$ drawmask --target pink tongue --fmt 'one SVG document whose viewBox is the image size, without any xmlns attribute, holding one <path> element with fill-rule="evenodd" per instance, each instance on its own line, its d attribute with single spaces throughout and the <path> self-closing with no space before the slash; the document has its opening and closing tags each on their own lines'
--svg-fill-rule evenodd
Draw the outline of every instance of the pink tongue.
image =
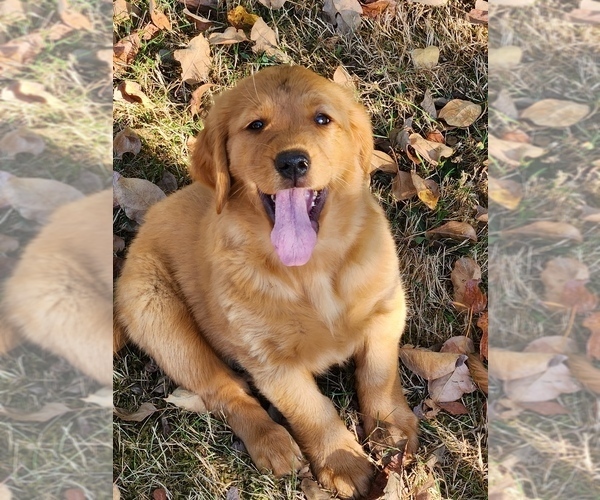
<svg viewBox="0 0 600 500">
<path fill-rule="evenodd" d="M 275 224 L 271 234 L 271 241 L 282 263 L 287 266 L 300 266 L 306 264 L 310 258 L 317 241 L 317 235 L 311 224 L 308 213 L 306 194 L 308 190 L 299 188 L 294 188 L 276 192 L 275 215 Z"/>
</svg>

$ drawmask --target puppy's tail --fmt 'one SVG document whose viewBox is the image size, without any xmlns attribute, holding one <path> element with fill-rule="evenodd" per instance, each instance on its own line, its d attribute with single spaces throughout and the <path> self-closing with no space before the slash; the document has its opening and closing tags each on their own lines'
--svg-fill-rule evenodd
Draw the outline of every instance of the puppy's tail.
<svg viewBox="0 0 600 500">
<path fill-rule="evenodd" d="M 6 322 L 6 320 L 0 317 L 0 355 L 5 354 L 16 347 L 24 341 L 13 326 Z"/>
</svg>

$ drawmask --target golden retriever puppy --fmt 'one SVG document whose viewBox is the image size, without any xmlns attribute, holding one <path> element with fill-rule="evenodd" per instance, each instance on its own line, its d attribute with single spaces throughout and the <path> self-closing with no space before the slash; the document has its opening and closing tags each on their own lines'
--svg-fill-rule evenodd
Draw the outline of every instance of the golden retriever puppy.
<svg viewBox="0 0 600 500">
<path fill-rule="evenodd" d="M 353 357 L 356 364 L 356 384 L 366 432 L 382 432 L 391 446 L 407 439 L 409 452 L 417 448 L 417 420 L 405 402 L 398 371 L 398 346 L 405 319 L 405 302 L 394 242 L 383 212 L 369 192 L 369 173 L 373 144 L 369 116 L 348 91 L 302 67 L 281 66 L 261 70 L 218 98 L 196 143 L 190 171 L 195 182 L 152 207 L 130 249 L 115 293 L 118 318 L 130 339 L 152 356 L 175 381 L 200 395 L 209 410 L 223 413 L 258 467 L 282 476 L 300 467 L 303 452 L 321 483 L 344 497 L 360 497 L 368 491 L 373 470 L 364 450 L 343 423 L 330 400 L 320 393 L 313 377 Z M 289 430 L 275 423 L 251 394 L 245 382 L 228 366 L 234 363 L 246 369 L 258 389 L 287 419 Z"/>
<path fill-rule="evenodd" d="M 111 248 L 112 226 L 112 190 L 106 190 L 65 205 L 55 211 L 46 225 L 24 251 L 13 273 L 4 286 L 4 294 L 1 306 L 0 354 L 8 351 L 23 340 L 28 340 L 64 358 L 84 373 L 105 385 L 112 385 L 112 344 L 113 340 L 112 315 L 112 255 Z"/>
</svg>

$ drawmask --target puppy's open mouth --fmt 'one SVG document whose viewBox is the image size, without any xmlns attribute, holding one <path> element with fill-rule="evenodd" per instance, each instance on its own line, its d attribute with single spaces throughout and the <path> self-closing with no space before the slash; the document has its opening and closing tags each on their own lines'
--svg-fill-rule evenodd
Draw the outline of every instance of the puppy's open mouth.
<svg viewBox="0 0 600 500">
<path fill-rule="evenodd" d="M 310 189 L 298 188 L 293 188 L 279 191 L 271 196 L 259 191 L 259 195 L 267 213 L 274 223 L 271 235 L 271 240 L 282 263 L 287 266 L 300 266 L 307 263 L 316 244 L 319 227 L 319 218 L 325 204 L 328 192 L 326 188 L 319 191 Z"/>
</svg>

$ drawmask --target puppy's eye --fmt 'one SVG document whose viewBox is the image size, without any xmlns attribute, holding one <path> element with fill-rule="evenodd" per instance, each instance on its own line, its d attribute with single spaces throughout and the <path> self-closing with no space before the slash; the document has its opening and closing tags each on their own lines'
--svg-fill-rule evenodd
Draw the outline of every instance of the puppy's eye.
<svg viewBox="0 0 600 500">
<path fill-rule="evenodd" d="M 315 116 L 314 120 L 317 124 L 321 125 L 325 125 L 329 124 L 331 120 L 327 115 L 320 113 Z"/>
<path fill-rule="evenodd" d="M 264 122 L 260 120 L 255 120 L 248 125 L 247 128 L 251 130 L 259 130 L 263 128 L 264 126 Z"/>
</svg>

